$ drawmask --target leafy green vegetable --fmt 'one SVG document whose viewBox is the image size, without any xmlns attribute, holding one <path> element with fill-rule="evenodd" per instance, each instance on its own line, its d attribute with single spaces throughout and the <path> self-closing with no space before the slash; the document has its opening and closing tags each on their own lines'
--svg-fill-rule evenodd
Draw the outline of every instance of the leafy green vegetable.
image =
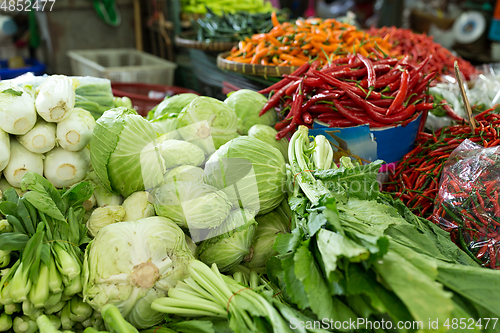
<svg viewBox="0 0 500 333">
<path fill-rule="evenodd" d="M 1 92 L 5 94 L 10 94 L 14 96 L 20 96 L 24 93 L 21 91 L 15 90 L 11 88 L 7 89 L 6 89 Z"/>
</svg>

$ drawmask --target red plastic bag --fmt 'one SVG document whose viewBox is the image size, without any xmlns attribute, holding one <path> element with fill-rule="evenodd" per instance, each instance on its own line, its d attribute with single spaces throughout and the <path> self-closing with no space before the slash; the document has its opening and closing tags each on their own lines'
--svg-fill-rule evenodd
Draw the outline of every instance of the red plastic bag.
<svg viewBox="0 0 500 333">
<path fill-rule="evenodd" d="M 445 165 L 442 173 L 438 195 L 436 199 L 432 218 L 434 223 L 438 224 L 445 230 L 451 233 L 452 240 L 484 266 L 500 270 L 500 205 L 499 201 L 500 189 L 500 146 L 485 148 L 467 139 L 453 151 Z"/>
</svg>

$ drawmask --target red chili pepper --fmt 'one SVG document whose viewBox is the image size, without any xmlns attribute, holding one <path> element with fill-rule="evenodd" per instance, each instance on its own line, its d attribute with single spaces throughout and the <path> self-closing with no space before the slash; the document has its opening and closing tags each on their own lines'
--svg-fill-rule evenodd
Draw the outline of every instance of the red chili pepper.
<svg viewBox="0 0 500 333">
<path fill-rule="evenodd" d="M 413 93 L 418 95 L 425 91 L 429 82 L 436 76 L 436 72 L 432 72 L 425 76 L 420 82 L 411 92 L 413 95 Z"/>
<path fill-rule="evenodd" d="M 481 259 L 485 254 L 488 249 L 488 245 L 486 242 L 486 244 L 482 246 L 480 250 L 477 252 L 476 257 L 479 259 Z"/>
<path fill-rule="evenodd" d="M 368 72 L 366 68 L 357 69 L 353 70 L 349 68 L 347 68 L 340 71 L 336 71 L 329 74 L 335 75 L 335 77 L 359 77 L 367 75 L 367 71 Z M 385 72 L 391 69 L 390 65 L 384 65 L 374 65 L 373 68 L 375 72 Z"/>
<path fill-rule="evenodd" d="M 290 132 L 296 129 L 297 124 L 292 120 L 292 122 L 291 123 L 276 134 L 276 140 L 280 140 L 284 137 Z"/>
<path fill-rule="evenodd" d="M 260 90 L 259 93 L 264 94 L 270 93 L 272 90 L 277 91 L 291 82 L 292 81 L 288 79 L 284 79 L 267 88 Z M 305 63 L 291 74 L 293 76 L 300 76 L 307 72 L 308 68 L 309 69 L 310 65 L 309 63 Z"/>
<path fill-rule="evenodd" d="M 303 109 L 306 110 L 310 108 L 310 106 L 311 106 L 320 101 L 330 101 L 337 98 L 341 97 L 344 93 L 343 91 L 339 91 L 339 92 L 324 93 L 320 93 L 315 95 L 312 97 L 304 104 Z"/>
<path fill-rule="evenodd" d="M 496 258 L 495 251 L 492 245 L 487 249 L 489 250 L 490 264 L 490 268 L 495 268 L 496 264 Z"/>
<path fill-rule="evenodd" d="M 293 121 L 297 124 L 302 124 L 302 116 L 301 114 L 302 104 L 304 97 L 303 93 L 302 92 L 302 84 L 301 84 L 298 89 L 295 93 L 293 97 L 292 107 Z"/>
<path fill-rule="evenodd" d="M 407 70 L 404 70 L 401 76 L 400 87 L 400 88 L 396 96 L 391 105 L 388 109 L 386 113 L 386 115 L 390 115 L 391 114 L 400 106 L 401 106 L 406 98 L 408 92 L 409 78 L 409 74 Z"/>
<path fill-rule="evenodd" d="M 289 82 L 288 84 L 284 86 L 273 95 L 266 103 L 263 107 L 259 114 L 260 117 L 273 107 L 279 103 L 280 99 L 284 96 L 286 91 L 291 84 L 292 86 L 292 82 Z"/>
<path fill-rule="evenodd" d="M 306 111 L 304 111 L 302 115 L 302 117 L 303 121 L 307 124 L 311 124 L 313 123 L 313 119 L 310 113 Z"/>
<path fill-rule="evenodd" d="M 379 99 L 381 98 L 381 94 L 377 92 L 373 92 L 369 93 L 362 90 L 359 88 L 337 79 L 332 76 L 318 71 L 314 71 L 314 72 L 318 77 L 322 79 L 327 83 L 331 85 L 339 88 L 345 91 L 349 90 L 360 96 L 364 98 L 368 96 L 368 93 L 371 99 Z"/>
<path fill-rule="evenodd" d="M 283 121 L 279 122 L 274 126 L 277 131 L 280 131 L 287 126 L 290 122 L 291 121 Z"/>
<path fill-rule="evenodd" d="M 347 119 L 337 119 L 331 118 L 333 119 L 325 119 L 319 120 L 329 125 L 329 127 L 348 127 L 357 126 L 357 124 Z"/>
<path fill-rule="evenodd" d="M 420 103 L 415 105 L 416 107 L 416 111 L 420 111 L 431 110 L 435 108 L 434 104 L 432 103 Z"/>
<path fill-rule="evenodd" d="M 454 120 L 460 122 L 464 122 L 465 120 L 454 112 L 454 111 L 451 107 L 446 100 L 443 99 L 441 102 L 441 105 L 446 112 L 447 115 Z"/>
<path fill-rule="evenodd" d="M 286 89 L 285 94 L 285 95 L 290 96 L 292 96 L 297 90 L 302 81 L 300 80 L 294 82 Z"/>
<path fill-rule="evenodd" d="M 367 74 L 367 78 L 368 88 L 371 90 L 375 89 L 376 79 L 376 75 L 375 71 L 374 66 L 371 61 L 364 56 L 360 53 L 358 53 L 357 56 L 360 61 L 366 66 Z"/>
<path fill-rule="evenodd" d="M 368 118 L 363 118 L 353 114 L 353 113 L 348 110 L 342 106 L 340 102 L 338 100 L 334 100 L 333 102 L 339 113 L 343 115 L 346 118 L 357 124 L 368 124 L 369 126 L 376 127 L 381 127 L 384 125 Z"/>
<path fill-rule="evenodd" d="M 336 112 L 331 105 L 323 104 L 317 104 L 310 106 L 307 110 L 311 113 L 334 113 Z"/>
</svg>

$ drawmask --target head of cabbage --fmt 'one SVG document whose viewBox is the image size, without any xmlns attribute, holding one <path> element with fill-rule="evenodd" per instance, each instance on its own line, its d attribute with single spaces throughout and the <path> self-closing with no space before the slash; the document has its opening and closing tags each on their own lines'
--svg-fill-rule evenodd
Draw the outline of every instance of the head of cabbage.
<svg viewBox="0 0 500 333">
<path fill-rule="evenodd" d="M 157 119 L 167 114 L 180 113 L 182 109 L 186 106 L 193 100 L 199 96 L 197 94 L 189 93 L 182 93 L 166 98 L 159 104 L 154 108 L 154 112 L 153 119 Z"/>
<path fill-rule="evenodd" d="M 277 237 L 280 233 L 290 233 L 291 212 L 286 199 L 284 199 L 280 205 L 276 209 L 266 214 L 255 217 L 258 224 L 252 243 L 250 255 L 245 257 L 242 265 L 252 269 L 265 267 L 267 261 L 277 253 L 274 249 L 274 244 Z"/>
<path fill-rule="evenodd" d="M 97 176 L 107 190 L 127 197 L 134 192 L 153 187 L 161 182 L 165 168 L 164 162 L 156 142 L 156 134 L 149 122 L 133 110 L 123 107 L 119 107 L 105 112 L 96 122 L 90 144 L 91 163 Z"/>
<path fill-rule="evenodd" d="M 220 271 L 225 272 L 229 271 L 239 264 L 245 257 L 249 255 L 257 224 L 252 213 L 238 208 L 231 212 L 223 224 L 216 229 L 211 230 L 204 238 L 197 248 L 197 256 L 201 261 L 210 266 L 215 263 Z"/>
<path fill-rule="evenodd" d="M 260 214 L 268 213 L 278 206 L 285 196 L 286 174 L 286 167 L 284 158 L 279 150 L 264 142 L 248 136 L 241 136 L 230 141 L 222 146 L 210 157 L 205 166 L 205 182 L 225 192 L 233 203 L 240 203 L 240 208 L 255 210 Z"/>
<path fill-rule="evenodd" d="M 109 225 L 100 230 L 95 239 L 88 245 L 85 255 L 83 271 L 83 278 L 84 282 L 83 293 L 84 300 L 99 312 L 104 305 L 111 303 L 117 306 L 126 320 L 139 329 L 150 327 L 162 321 L 165 315 L 151 309 L 151 303 L 157 298 L 166 296 L 169 289 L 176 286 L 177 282 L 187 277 L 188 273 L 187 267 L 190 260 L 194 259 L 186 241 L 183 231 L 174 223 L 170 220 L 162 217 L 150 217 L 136 221 L 122 222 Z"/>
<path fill-rule="evenodd" d="M 208 230 L 218 228 L 226 219 L 233 206 L 223 191 L 206 184 L 196 181 L 168 181 L 170 180 L 167 176 L 164 182 L 152 191 L 156 214 L 170 219 L 182 227 L 190 230 L 192 235 L 195 230 Z M 199 241 L 194 237 L 194 241 Z"/>
<path fill-rule="evenodd" d="M 267 125 L 257 124 L 253 126 L 248 130 L 248 136 L 255 138 L 267 143 L 276 148 L 282 153 L 286 161 L 288 161 L 288 147 L 289 143 L 287 139 L 283 138 L 279 140 L 276 140 L 276 136 L 279 132 L 272 127 Z"/>
<path fill-rule="evenodd" d="M 202 96 L 191 101 L 179 114 L 177 120 L 177 129 L 179 129 L 179 133 L 184 140 L 195 143 L 194 139 L 202 140 L 211 137 L 215 150 L 225 143 L 238 136 L 237 129 L 237 123 L 238 119 L 234 110 L 224 103 L 214 98 Z M 206 153 L 211 153 L 214 151 L 208 151 L 204 149 Z"/>
<path fill-rule="evenodd" d="M 261 116 L 258 115 L 264 105 L 267 101 L 267 98 L 255 91 L 247 89 L 242 89 L 232 93 L 223 101 L 233 109 L 234 109 L 238 118 L 237 130 L 239 134 L 244 135 L 248 134 L 248 130 L 255 124 L 274 125 L 277 117 L 275 112 L 268 112 Z"/>
</svg>

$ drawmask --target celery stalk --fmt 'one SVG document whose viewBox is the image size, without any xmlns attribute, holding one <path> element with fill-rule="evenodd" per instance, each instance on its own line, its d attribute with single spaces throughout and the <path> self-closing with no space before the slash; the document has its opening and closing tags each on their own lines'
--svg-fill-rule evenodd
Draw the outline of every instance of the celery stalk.
<svg viewBox="0 0 500 333">
<path fill-rule="evenodd" d="M 12 319 L 12 317 L 6 313 L 2 313 L 0 316 L 0 332 L 5 332 L 11 329 L 13 324 Z"/>
<path fill-rule="evenodd" d="M 125 320 L 116 306 L 110 303 L 108 303 L 102 308 L 101 313 L 105 322 L 106 326 L 112 333 L 138 333 L 138 330 Z"/>
<path fill-rule="evenodd" d="M 23 263 L 21 262 L 10 282 L 10 291 L 13 301 L 17 303 L 20 303 L 26 300 L 30 291 L 31 287 L 31 281 L 29 278 L 29 269 L 23 270 Z"/>
<path fill-rule="evenodd" d="M 41 308 L 45 306 L 45 304 L 49 298 L 49 267 L 43 263 L 41 263 L 40 268 L 39 277 L 36 283 L 32 289 L 33 293 L 30 292 L 30 300 L 33 304 L 35 308 Z"/>
<path fill-rule="evenodd" d="M 53 324 L 51 320 L 45 315 L 40 315 L 36 320 L 39 330 L 40 333 L 56 333 L 60 332 Z"/>
<path fill-rule="evenodd" d="M 49 282 L 48 280 L 49 289 L 53 294 L 61 293 L 63 289 L 62 281 L 61 276 L 59 272 L 56 267 L 55 261 L 54 260 L 50 260 L 49 269 Z"/>
</svg>

